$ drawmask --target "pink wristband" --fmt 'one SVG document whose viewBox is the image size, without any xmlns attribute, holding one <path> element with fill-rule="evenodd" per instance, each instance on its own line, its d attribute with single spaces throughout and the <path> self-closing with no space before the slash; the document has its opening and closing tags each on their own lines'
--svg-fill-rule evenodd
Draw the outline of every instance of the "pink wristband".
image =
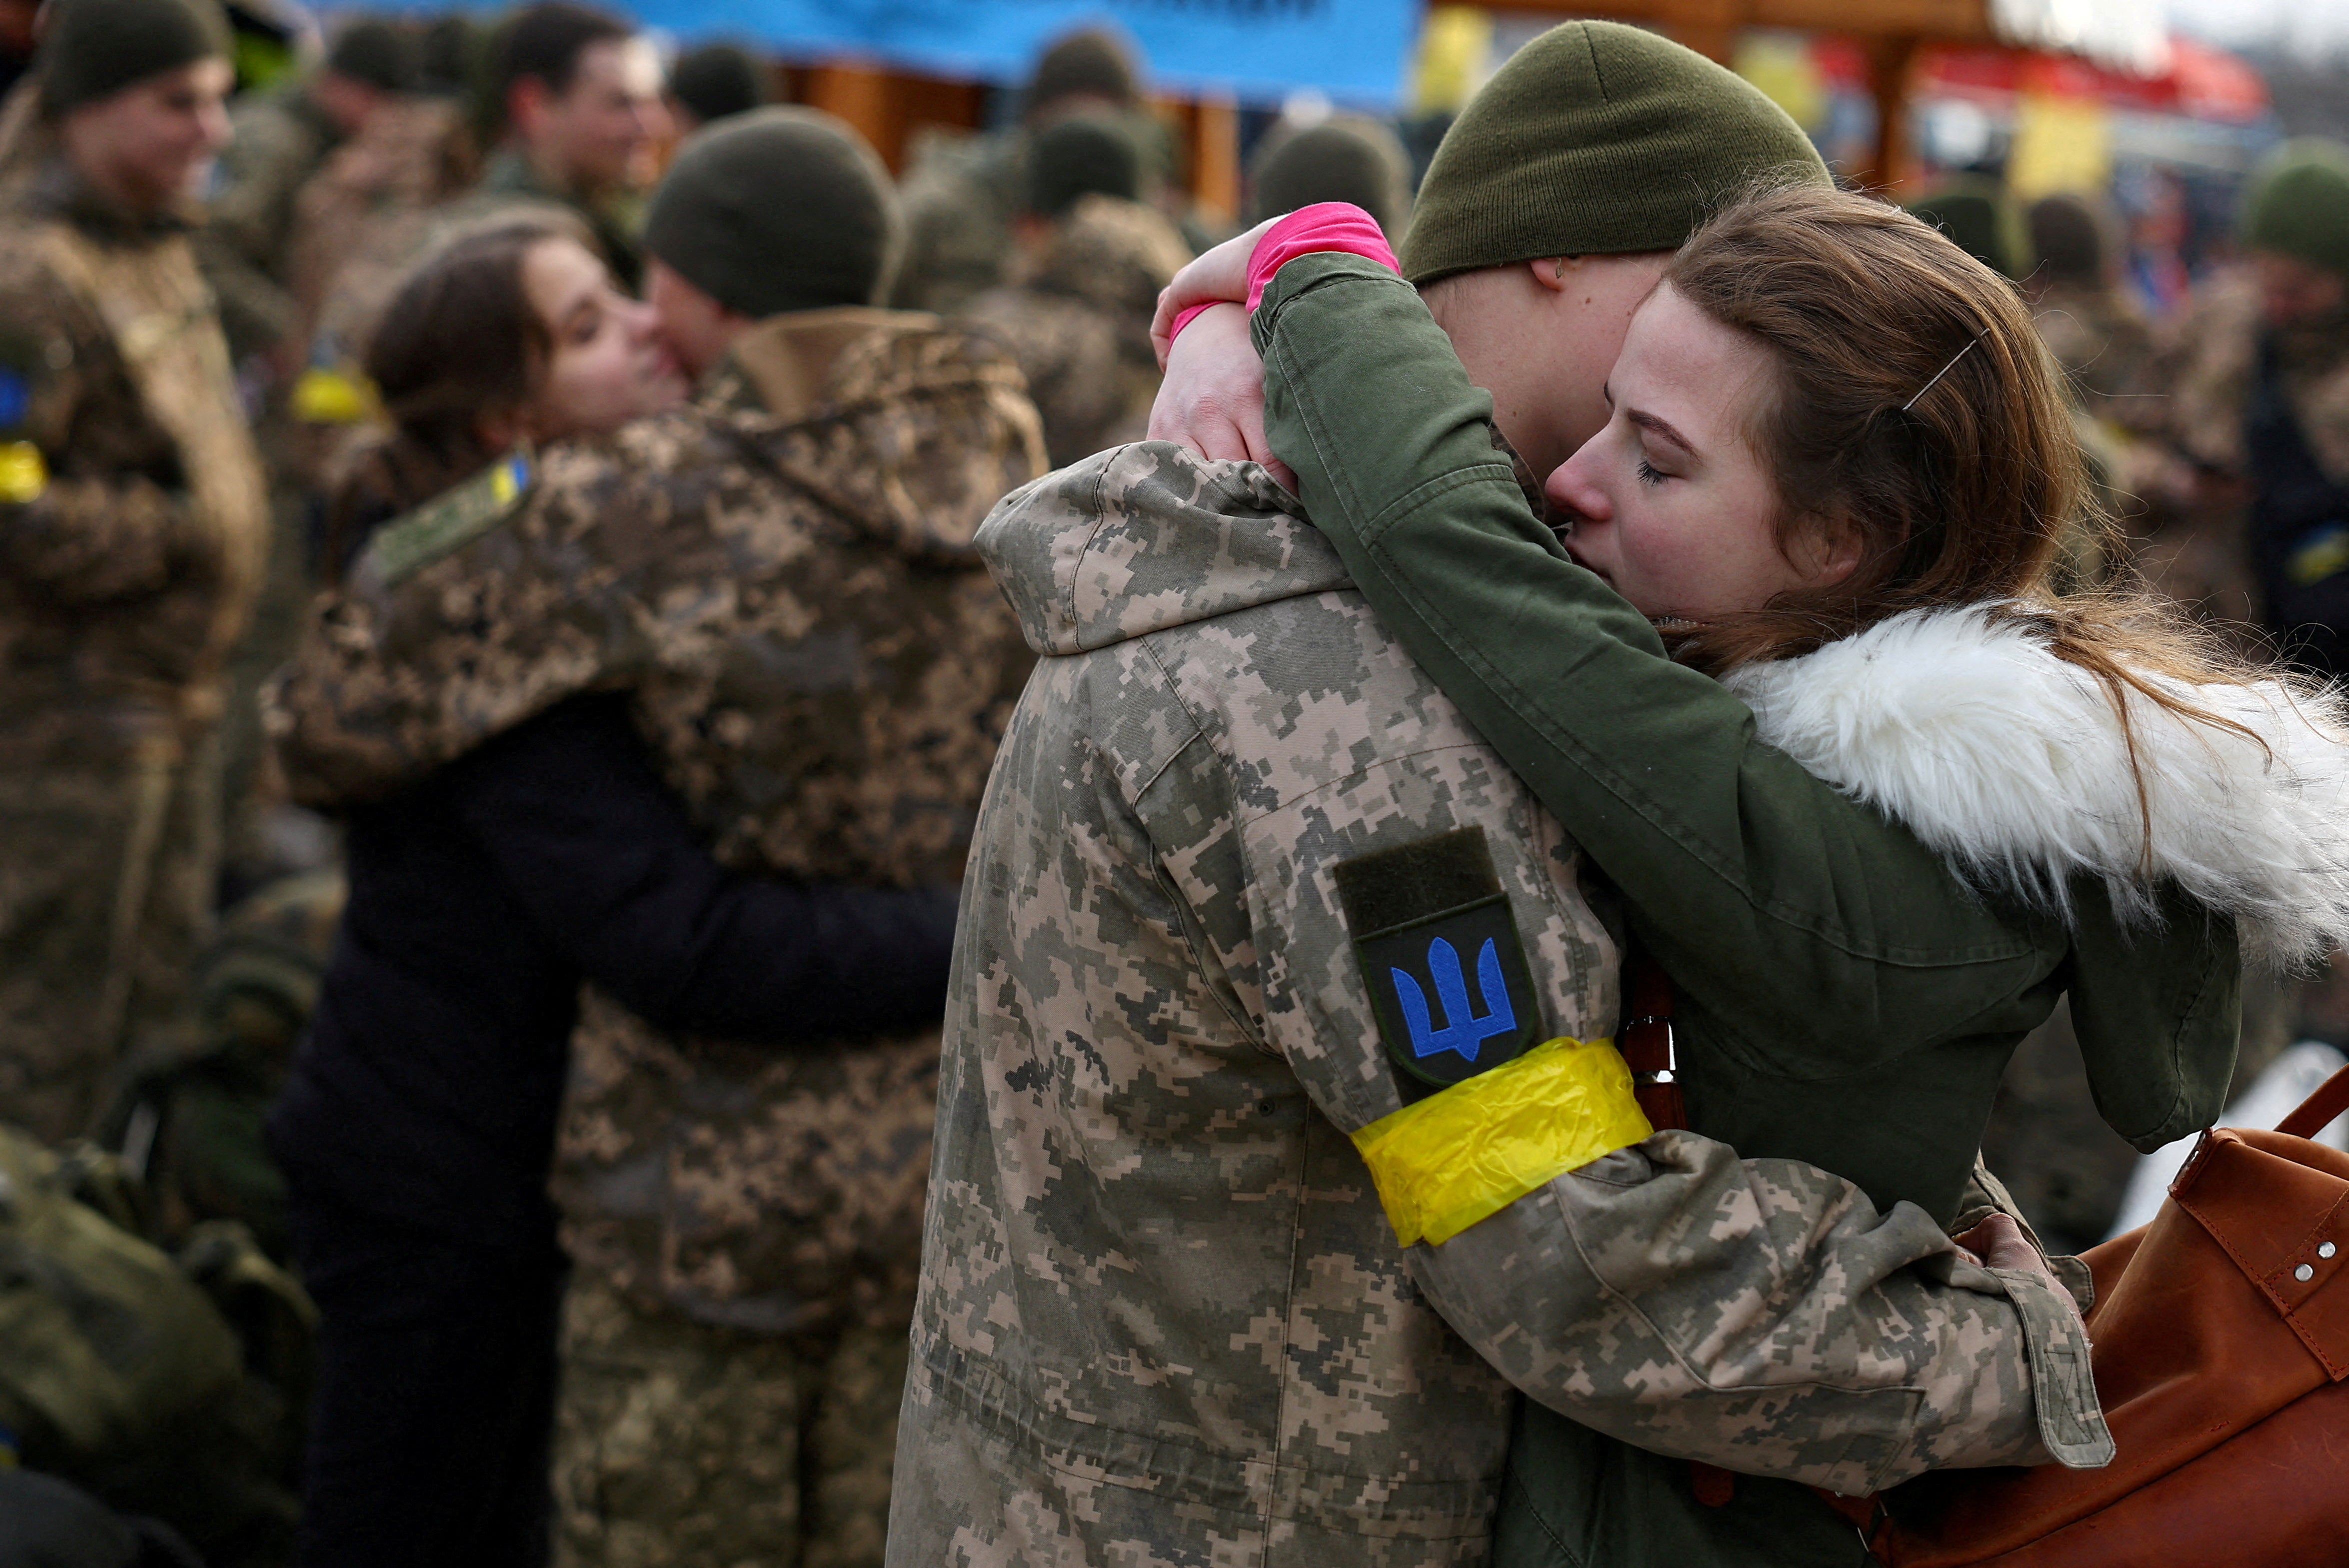
<svg viewBox="0 0 2349 1568">
<path fill-rule="evenodd" d="M 1249 261 L 1247 307 L 1253 314 L 1265 290 L 1282 265 L 1305 254 L 1337 252 L 1361 256 L 1399 273 L 1398 262 L 1377 222 L 1363 210 L 1350 203 L 1326 202 L 1301 208 L 1278 222 L 1257 243 Z"/>
<path fill-rule="evenodd" d="M 1179 313 L 1174 320 L 1168 333 L 1168 343 L 1172 343 L 1195 317 L 1216 305 L 1232 302 L 1209 300 L 1190 305 Z"/>
<path fill-rule="evenodd" d="M 1348 203 L 1324 202 L 1299 209 L 1275 223 L 1258 242 L 1250 258 L 1247 307 L 1252 313 L 1258 304 L 1264 290 L 1281 265 L 1304 254 L 1334 252 L 1358 254 L 1399 273 L 1399 263 L 1378 224 L 1364 210 Z M 1208 300 L 1187 306 L 1174 317 L 1167 334 L 1170 345 L 1197 315 L 1225 301 Z"/>
</svg>

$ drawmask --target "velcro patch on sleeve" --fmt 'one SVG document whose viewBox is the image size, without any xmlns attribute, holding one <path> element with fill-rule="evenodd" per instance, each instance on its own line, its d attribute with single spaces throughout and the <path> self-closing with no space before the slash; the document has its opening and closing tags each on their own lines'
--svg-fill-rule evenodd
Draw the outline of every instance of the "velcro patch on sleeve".
<svg viewBox="0 0 2349 1568">
<path fill-rule="evenodd" d="M 369 543 L 357 568 L 361 574 L 388 589 L 485 533 L 511 515 L 529 488 L 533 473 L 531 453 L 520 449 L 499 459 L 487 469 L 378 531 Z"/>
<path fill-rule="evenodd" d="M 1333 871 L 1343 913 L 1386 1051 L 1398 1067 L 1413 1080 L 1440 1087 L 1461 1082 L 1516 1059 L 1541 1038 L 1542 1023 L 1525 952 L 1481 827 L 1467 827 L 1340 862 Z"/>
</svg>

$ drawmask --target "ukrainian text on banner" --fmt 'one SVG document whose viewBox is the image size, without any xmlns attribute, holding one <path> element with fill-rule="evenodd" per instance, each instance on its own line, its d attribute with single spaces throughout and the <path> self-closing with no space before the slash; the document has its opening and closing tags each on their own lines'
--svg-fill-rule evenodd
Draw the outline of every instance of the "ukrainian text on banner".
<svg viewBox="0 0 2349 1568">
<path fill-rule="evenodd" d="M 1420 7 L 1419 0 L 636 0 L 630 7 L 644 23 L 689 38 L 723 33 L 757 40 L 787 53 L 855 52 L 905 67 L 952 76 L 1016 82 L 1050 39 L 1079 25 L 1105 23 L 1126 32 L 1145 54 L 1152 85 L 1168 89 L 1231 91 L 1251 100 L 1275 100 L 1298 88 L 1317 88 L 1337 98 L 1389 105 L 1396 97 Z"/>
</svg>

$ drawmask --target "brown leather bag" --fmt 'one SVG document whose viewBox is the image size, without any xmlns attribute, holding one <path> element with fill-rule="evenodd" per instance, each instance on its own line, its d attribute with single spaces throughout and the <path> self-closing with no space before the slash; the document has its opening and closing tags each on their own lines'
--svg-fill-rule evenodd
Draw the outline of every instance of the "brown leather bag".
<svg viewBox="0 0 2349 1568">
<path fill-rule="evenodd" d="M 1936 1472 L 1878 1496 L 1865 1532 L 1876 1558 L 1891 1568 L 2135 1568 L 2152 1563 L 2229 1564 L 2248 1568 L 2335 1568 L 2349 1563 L 2349 1155 L 2311 1140 L 2349 1105 L 2349 1068 L 2342 1069 L 2274 1130 L 2206 1131 L 2154 1222 L 2087 1253 L 2096 1296 L 2088 1318 L 2097 1389 L 2118 1450 L 2112 1465 L 2095 1471 L 2044 1468 Z"/>
</svg>

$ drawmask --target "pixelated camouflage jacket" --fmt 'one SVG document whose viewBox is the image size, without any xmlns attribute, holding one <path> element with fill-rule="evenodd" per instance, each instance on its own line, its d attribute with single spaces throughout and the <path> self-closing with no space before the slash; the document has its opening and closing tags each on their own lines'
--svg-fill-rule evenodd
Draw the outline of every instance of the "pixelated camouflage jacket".
<svg viewBox="0 0 2349 1568">
<path fill-rule="evenodd" d="M 1028 142 L 1024 132 L 1011 129 L 981 136 L 930 134 L 923 138 L 900 187 L 905 238 L 891 282 L 888 302 L 898 308 L 957 313 L 980 293 L 1002 283 L 1017 252 L 1011 223 L 1022 197 Z"/>
<path fill-rule="evenodd" d="M 1484 830 L 1550 1035 L 1606 1036 L 1617 1013 L 1615 941 L 1581 888 L 1581 853 L 1374 620 L 1332 551 L 1263 471 L 1151 442 L 1102 454 L 1006 499 L 979 537 L 1041 660 L 1005 738 L 965 883 L 914 1351 L 895 1475 L 892 1564 L 1481 1563 L 1500 1488 L 1515 1385 L 1604 1433 L 1661 1451 L 1859 1492 L 1937 1463 L 2043 1460 L 2026 1345 L 2070 1357 L 2041 1410 L 2057 1443 L 2099 1429 L 2077 1316 L 2043 1288 L 1949 1267 L 1949 1243 L 1913 1204 L 1879 1215 L 1850 1184 L 1794 1161 L 1751 1161 L 1689 1133 L 1663 1132 L 1538 1189 L 1439 1246 L 1400 1246 L 1350 1135 L 1402 1105 L 1334 887 L 1338 862 L 1470 826 Z"/>
<path fill-rule="evenodd" d="M 2240 475 L 2244 469 L 2243 428 L 2265 327 L 2256 280 L 2245 270 L 2217 273 L 2199 289 L 2170 335 L 2164 357 L 2169 393 L 2166 432 L 2173 445 L 2193 460 L 2222 472 Z M 2273 332 L 2283 388 L 2320 466 L 2336 481 L 2349 482 L 2349 310 L 2313 322 Z"/>
<path fill-rule="evenodd" d="M 1148 331 L 1158 294 L 1191 256 L 1180 235 L 1161 213 L 1138 202 L 1095 194 L 1083 199 L 1060 222 L 1048 245 L 1016 284 L 979 294 L 964 316 L 1006 344 L 1018 360 L 1041 417 L 1049 459 L 1056 467 L 1143 435 L 1161 377 Z"/>
<path fill-rule="evenodd" d="M 323 805 L 359 799 L 414 778 L 568 695 L 592 687 L 633 687 L 639 721 L 673 783 L 726 863 L 812 879 L 907 886 L 958 877 L 987 770 L 1030 656 L 969 542 L 992 501 L 1041 469 L 1035 416 L 1000 350 L 926 317 L 854 309 L 787 315 L 755 328 L 687 409 L 630 427 L 611 442 L 552 452 L 512 515 L 419 562 L 398 526 L 377 537 L 280 680 L 273 698 L 283 760 L 302 798 Z M 792 1329 L 841 1310 L 902 1317 L 910 1304 L 936 1080 L 936 1032 L 815 1053 L 669 1040 L 593 990 L 584 1009 L 556 1175 L 574 1258 L 636 1297 L 749 1329 Z"/>
<path fill-rule="evenodd" d="M 20 758 L 151 744 L 176 746 L 219 713 L 219 673 L 247 619 L 264 569 L 269 539 L 265 491 L 212 302 L 177 221 L 133 221 L 90 192 L 58 159 L 12 192 L 0 214 L 0 755 Z"/>
</svg>

